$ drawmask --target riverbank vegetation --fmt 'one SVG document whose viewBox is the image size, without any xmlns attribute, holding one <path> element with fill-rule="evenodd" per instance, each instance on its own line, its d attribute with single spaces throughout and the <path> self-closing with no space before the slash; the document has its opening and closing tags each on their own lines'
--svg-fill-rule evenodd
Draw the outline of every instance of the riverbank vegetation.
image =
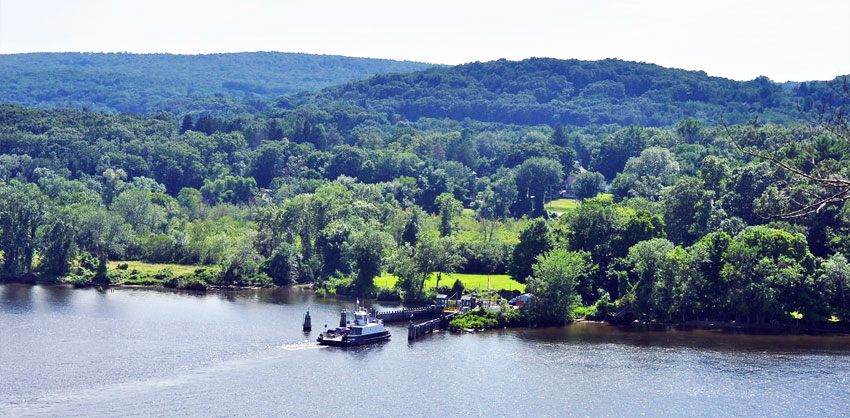
<svg viewBox="0 0 850 418">
<path fill-rule="evenodd" d="M 151 284 L 187 288 L 311 284 L 320 292 L 421 302 L 459 282 L 465 289 L 482 289 L 489 275 L 491 289 L 523 289 L 533 294 L 527 317 L 534 324 L 561 324 L 580 315 L 600 319 L 621 312 L 641 320 L 686 321 L 716 320 L 761 323 L 822 323 L 837 317 L 842 325 L 850 321 L 850 206 L 839 198 L 801 216 L 783 217 L 795 204 L 832 190 L 805 177 L 809 173 L 841 180 L 850 177 L 850 145 L 834 132 L 795 121 L 777 109 L 804 98 L 826 97 L 822 85 L 782 87 L 763 80 L 708 94 L 704 109 L 717 109 L 725 96 L 747 104 L 752 93 L 764 90 L 764 113 L 785 124 L 718 125 L 718 117 L 669 119 L 686 111 L 683 102 L 652 96 L 682 112 L 667 112 L 657 127 L 597 123 L 537 125 L 518 116 L 525 105 L 507 113 L 504 121 L 415 117 L 420 110 L 404 108 L 407 98 L 391 103 L 398 86 L 416 79 L 406 75 L 379 77 L 310 95 L 284 97 L 265 110 L 236 114 L 113 114 L 0 105 L 0 243 L 3 278 L 21 280 L 49 279 L 92 284 Z M 438 80 L 475 78 L 482 69 L 476 65 L 472 74 L 457 78 L 443 68 L 420 72 L 416 95 L 436 89 L 462 89 L 462 85 Z M 608 103 L 617 86 L 586 84 L 569 103 L 578 103 L 593 92 Z M 330 97 L 353 88 L 352 97 L 375 95 L 359 105 Z M 117 259 L 176 266 L 153 271 L 140 264 Z M 771 151 L 772 160 L 747 151 L 756 148 Z M 472 108 L 457 109 L 462 115 L 478 115 Z M 534 63 L 515 63 L 517 72 Z M 600 115 L 619 108 L 599 107 Z M 492 63 L 493 72 L 509 64 Z"/>
<path fill-rule="evenodd" d="M 449 330 L 453 331 L 480 330 L 499 328 L 524 326 L 528 325 L 528 320 L 526 310 L 510 309 L 507 305 L 503 305 L 500 310 L 476 309 L 459 315 L 449 322 Z"/>
</svg>

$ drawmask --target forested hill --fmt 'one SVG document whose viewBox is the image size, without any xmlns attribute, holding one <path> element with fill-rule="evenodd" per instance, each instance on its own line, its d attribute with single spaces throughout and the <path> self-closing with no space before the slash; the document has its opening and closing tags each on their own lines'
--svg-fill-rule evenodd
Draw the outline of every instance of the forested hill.
<svg viewBox="0 0 850 418">
<path fill-rule="evenodd" d="M 360 106 L 375 111 L 400 113 L 412 121 L 424 117 L 477 120 L 530 125 L 559 123 L 579 126 L 614 123 L 622 125 L 670 126 L 687 117 L 693 117 L 714 125 L 721 122 L 738 123 L 755 118 L 765 121 L 782 123 L 801 120 L 800 110 L 820 101 L 828 90 L 823 83 L 775 83 L 764 77 L 744 82 L 709 76 L 703 72 L 665 68 L 657 65 L 610 59 L 598 61 L 563 60 L 543 58 L 534 58 L 516 62 L 503 60 L 450 67 L 435 67 L 412 73 L 378 75 L 368 79 L 327 88 L 315 94 L 306 94 L 280 99 L 278 106 L 288 108 L 306 104 L 324 105 L 333 103 Z"/>
<path fill-rule="evenodd" d="M 315 91 L 322 88 L 385 73 L 417 71 L 431 66 L 424 63 L 338 56 L 272 52 L 195 55 L 107 53 L 35 53 L 0 55 L 0 103 L 11 103 L 40 108 L 67 107 L 95 111 L 144 113 L 166 110 L 181 113 L 192 111 L 213 111 L 217 108 L 240 106 L 237 111 L 259 110 L 269 99 L 304 91 Z"/>
</svg>

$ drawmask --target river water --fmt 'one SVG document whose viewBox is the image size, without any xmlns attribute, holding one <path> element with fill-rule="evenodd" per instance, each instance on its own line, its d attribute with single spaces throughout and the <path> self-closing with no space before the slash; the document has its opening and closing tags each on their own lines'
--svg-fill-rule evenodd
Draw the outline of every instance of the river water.
<svg viewBox="0 0 850 418">
<path fill-rule="evenodd" d="M 320 347 L 313 343 L 324 324 L 338 325 L 340 308 L 353 306 L 350 301 L 316 298 L 312 292 L 289 288 L 200 293 L 175 292 L 155 289 L 118 288 L 101 293 L 94 289 L 0 284 L 0 416 L 388 416 L 850 416 L 850 336 L 755 336 L 703 331 L 628 331 L 603 324 L 581 323 L 559 328 L 502 330 L 473 334 L 439 333 L 409 344 L 405 324 L 389 325 L 394 337 L 387 343 L 348 349 Z M 310 303 L 314 332 L 301 331 L 301 317 Z"/>
</svg>

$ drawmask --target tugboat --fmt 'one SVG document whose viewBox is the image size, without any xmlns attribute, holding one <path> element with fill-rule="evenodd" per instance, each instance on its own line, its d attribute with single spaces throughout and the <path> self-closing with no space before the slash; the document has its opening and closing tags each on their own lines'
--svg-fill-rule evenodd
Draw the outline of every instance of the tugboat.
<svg viewBox="0 0 850 418">
<path fill-rule="evenodd" d="M 382 320 L 378 319 L 363 309 L 358 309 L 354 314 L 354 320 L 349 322 L 344 326 L 322 332 L 317 339 L 318 343 L 323 345 L 348 347 L 390 340 L 390 332 L 384 328 Z"/>
</svg>

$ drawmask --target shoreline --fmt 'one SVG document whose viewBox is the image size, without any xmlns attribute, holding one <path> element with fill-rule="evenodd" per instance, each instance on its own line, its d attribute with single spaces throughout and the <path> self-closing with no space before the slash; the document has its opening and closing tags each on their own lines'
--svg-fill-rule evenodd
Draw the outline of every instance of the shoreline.
<svg viewBox="0 0 850 418">
<path fill-rule="evenodd" d="M 565 326 L 576 323 L 590 323 L 610 326 L 637 331 L 677 331 L 702 330 L 759 335 L 850 335 L 850 328 L 834 328 L 819 326 L 802 326 L 783 324 L 773 324 L 737 323 L 733 321 L 691 321 L 677 322 L 655 321 L 635 321 L 624 323 L 619 323 L 608 320 L 588 319 L 580 318 L 568 322 Z M 253 290 L 283 288 L 289 287 L 301 290 L 315 291 L 313 284 L 295 284 L 282 286 L 274 285 L 266 286 L 210 285 L 205 289 L 173 288 L 158 284 L 108 284 L 86 283 L 82 284 L 60 281 L 39 279 L 34 281 L 14 280 L 0 280 L 0 284 L 14 284 L 48 286 L 58 286 L 74 288 L 104 288 L 157 289 L 164 289 L 169 291 L 202 293 L 212 291 L 245 290 Z M 544 328 L 549 326 L 513 326 L 507 328 Z M 336 294 L 332 298 L 350 299 L 355 297 Z M 398 302 L 398 301 L 374 299 L 379 302 Z M 473 332 L 485 332 L 493 329 L 482 329 Z M 322 298 L 328 297 L 316 295 Z"/>
</svg>

